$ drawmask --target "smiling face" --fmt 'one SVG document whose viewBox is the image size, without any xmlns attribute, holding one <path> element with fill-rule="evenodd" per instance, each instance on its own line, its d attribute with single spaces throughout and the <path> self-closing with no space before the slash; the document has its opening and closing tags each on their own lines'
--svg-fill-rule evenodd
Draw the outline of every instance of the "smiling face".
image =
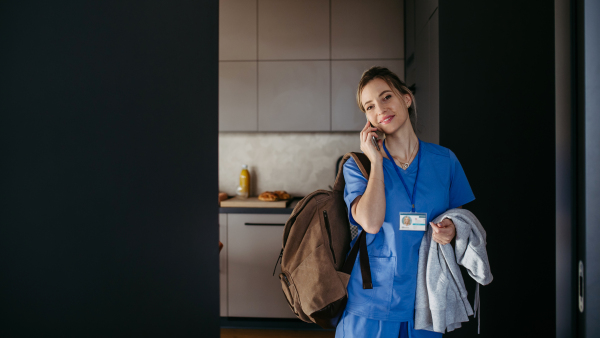
<svg viewBox="0 0 600 338">
<path fill-rule="evenodd" d="M 361 93 L 360 98 L 368 120 L 372 123 L 372 125 L 387 134 L 391 134 L 402 128 L 412 128 L 409 117 L 408 107 L 412 104 L 410 95 L 401 95 L 390 87 L 386 81 L 380 78 L 375 78 L 366 84 Z"/>
</svg>

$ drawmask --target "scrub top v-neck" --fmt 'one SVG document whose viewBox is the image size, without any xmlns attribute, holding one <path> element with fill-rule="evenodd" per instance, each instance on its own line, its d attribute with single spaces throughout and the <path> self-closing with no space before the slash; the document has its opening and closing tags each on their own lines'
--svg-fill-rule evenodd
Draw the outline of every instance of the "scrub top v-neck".
<svg viewBox="0 0 600 338">
<path fill-rule="evenodd" d="M 373 289 L 363 289 L 358 258 L 353 269 L 348 287 L 348 303 L 346 311 L 359 316 L 377 320 L 410 321 L 414 320 L 414 309 L 418 256 L 419 248 L 424 232 L 400 230 L 400 213 L 412 210 L 411 199 L 394 166 L 393 159 L 383 158 L 383 164 L 386 204 L 386 212 L 383 225 L 377 234 L 367 234 L 367 245 L 373 282 Z M 399 170 L 409 191 L 413 191 L 418 169 L 418 182 L 415 192 L 415 212 L 427 214 L 427 224 L 441 213 L 472 201 L 474 197 L 462 167 L 456 157 L 449 149 L 433 144 L 420 141 L 419 150 L 410 166 L 405 170 Z M 348 209 L 350 222 L 362 232 L 362 228 L 352 217 L 351 204 L 357 196 L 364 194 L 368 181 L 363 177 L 355 161 L 351 158 L 343 165 L 343 172 L 346 183 L 344 196 Z"/>
</svg>

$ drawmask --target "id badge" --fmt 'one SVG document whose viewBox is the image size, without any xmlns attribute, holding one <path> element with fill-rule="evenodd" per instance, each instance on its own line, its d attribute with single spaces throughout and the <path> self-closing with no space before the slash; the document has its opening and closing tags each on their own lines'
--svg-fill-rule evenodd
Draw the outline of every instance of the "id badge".
<svg viewBox="0 0 600 338">
<path fill-rule="evenodd" d="M 400 225 L 399 230 L 422 231 L 426 231 L 427 213 L 400 212 Z"/>
</svg>

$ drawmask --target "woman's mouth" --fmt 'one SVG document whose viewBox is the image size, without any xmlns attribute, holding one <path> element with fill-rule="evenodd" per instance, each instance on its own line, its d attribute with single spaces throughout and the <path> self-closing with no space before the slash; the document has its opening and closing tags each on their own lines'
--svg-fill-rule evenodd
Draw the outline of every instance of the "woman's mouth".
<svg viewBox="0 0 600 338">
<path fill-rule="evenodd" d="M 391 121 L 394 117 L 394 115 L 388 115 L 384 117 L 379 123 L 380 124 L 387 124 L 391 122 Z"/>
</svg>

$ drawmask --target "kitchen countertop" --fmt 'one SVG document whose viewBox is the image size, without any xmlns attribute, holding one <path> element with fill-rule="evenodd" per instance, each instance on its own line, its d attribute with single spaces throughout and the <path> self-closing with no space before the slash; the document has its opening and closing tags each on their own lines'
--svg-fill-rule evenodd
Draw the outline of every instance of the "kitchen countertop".
<svg viewBox="0 0 600 338">
<path fill-rule="evenodd" d="M 291 214 L 293 210 L 296 205 L 303 197 L 294 197 L 287 208 L 254 208 L 232 207 L 219 207 L 219 214 L 225 213 L 229 213 L 256 214 Z"/>
</svg>

